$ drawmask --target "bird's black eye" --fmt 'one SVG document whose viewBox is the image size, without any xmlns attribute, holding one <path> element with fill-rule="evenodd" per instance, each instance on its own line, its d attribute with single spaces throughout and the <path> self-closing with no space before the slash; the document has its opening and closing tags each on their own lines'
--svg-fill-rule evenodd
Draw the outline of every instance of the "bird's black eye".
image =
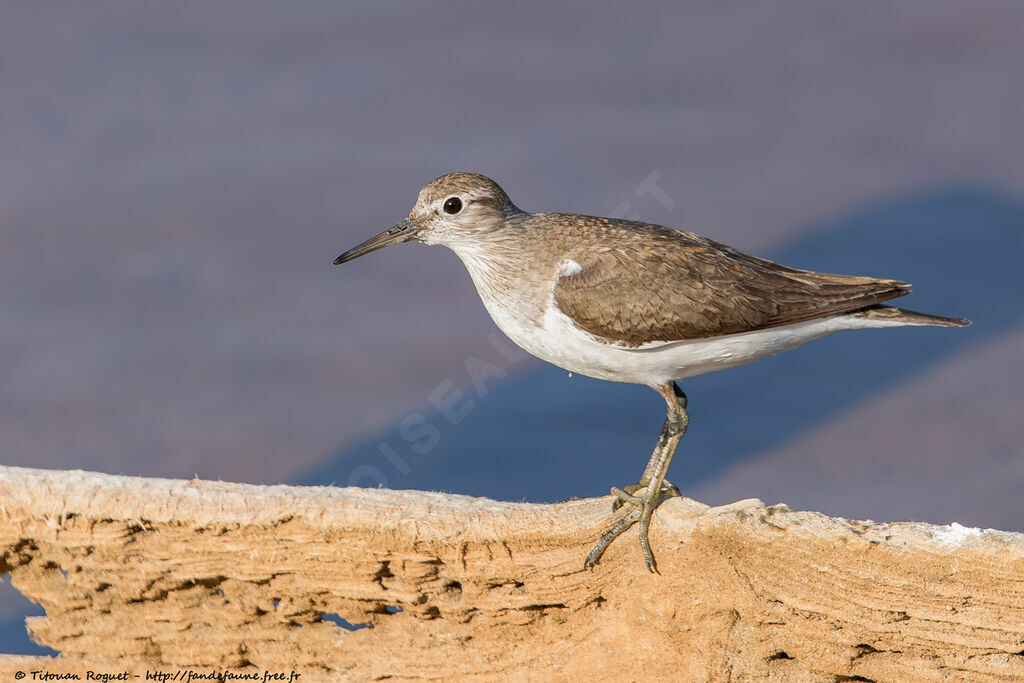
<svg viewBox="0 0 1024 683">
<path fill-rule="evenodd" d="M 453 196 L 446 199 L 443 205 L 443 210 L 449 214 L 457 214 L 462 210 L 463 206 L 461 199 L 459 197 Z"/>
</svg>

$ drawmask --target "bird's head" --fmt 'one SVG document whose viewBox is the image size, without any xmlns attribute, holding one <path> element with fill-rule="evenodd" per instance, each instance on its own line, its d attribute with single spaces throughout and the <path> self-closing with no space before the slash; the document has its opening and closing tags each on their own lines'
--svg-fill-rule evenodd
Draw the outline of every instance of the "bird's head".
<svg viewBox="0 0 1024 683">
<path fill-rule="evenodd" d="M 339 256 L 334 263 L 338 265 L 384 247 L 416 239 L 426 244 L 441 244 L 455 249 L 477 240 L 500 227 L 506 219 L 521 212 L 510 200 L 502 188 L 492 180 L 480 174 L 457 172 L 442 176 L 432 181 L 421 190 L 417 200 L 408 217 L 386 231 L 360 244 Z"/>
</svg>

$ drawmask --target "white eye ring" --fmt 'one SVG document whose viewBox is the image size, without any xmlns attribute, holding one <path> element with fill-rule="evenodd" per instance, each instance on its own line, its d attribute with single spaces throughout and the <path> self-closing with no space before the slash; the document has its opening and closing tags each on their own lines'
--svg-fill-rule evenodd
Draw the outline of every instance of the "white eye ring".
<svg viewBox="0 0 1024 683">
<path fill-rule="evenodd" d="M 453 215 L 460 213 L 464 207 L 462 200 L 457 196 L 451 196 L 446 199 L 443 204 L 443 211 L 448 214 Z"/>
</svg>

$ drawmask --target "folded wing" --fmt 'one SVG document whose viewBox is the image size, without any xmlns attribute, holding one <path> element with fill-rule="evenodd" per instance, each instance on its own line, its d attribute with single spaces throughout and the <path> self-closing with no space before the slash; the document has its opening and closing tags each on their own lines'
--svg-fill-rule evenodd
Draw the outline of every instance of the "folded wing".
<svg viewBox="0 0 1024 683">
<path fill-rule="evenodd" d="M 603 231 L 610 239 L 571 257 L 581 268 L 561 277 L 553 290 L 557 307 L 579 327 L 610 342 L 635 347 L 654 342 L 671 342 L 733 334 L 792 324 L 831 315 L 856 311 L 909 293 L 909 285 L 895 280 L 818 273 L 786 267 L 742 252 L 696 235 L 662 227 L 621 221 L 602 221 Z"/>
</svg>

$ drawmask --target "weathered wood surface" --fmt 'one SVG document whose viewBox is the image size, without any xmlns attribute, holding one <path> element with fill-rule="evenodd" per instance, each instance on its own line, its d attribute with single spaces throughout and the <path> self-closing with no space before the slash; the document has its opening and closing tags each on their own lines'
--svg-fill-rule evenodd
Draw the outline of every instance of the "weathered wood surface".
<svg viewBox="0 0 1024 683">
<path fill-rule="evenodd" d="M 63 653 L 57 662 L 0 656 L 0 674 L 32 668 L 73 671 L 78 667 L 182 667 L 306 672 L 303 680 L 391 678 L 843 681 L 1024 680 L 1024 535 L 913 523 L 880 524 L 842 520 L 749 500 L 713 509 L 688 499 L 671 499 L 657 510 L 651 534 L 661 574 L 646 572 L 633 531 L 617 541 L 594 571 L 583 571 L 583 558 L 609 521 L 611 499 L 578 500 L 555 505 L 515 504 L 424 492 L 250 485 L 121 477 L 83 472 L 0 467 L 0 569 L 24 595 L 46 608 L 46 616 L 28 620 L 34 639 Z M 373 627 L 349 632 L 321 616 L 325 614 Z"/>
</svg>

